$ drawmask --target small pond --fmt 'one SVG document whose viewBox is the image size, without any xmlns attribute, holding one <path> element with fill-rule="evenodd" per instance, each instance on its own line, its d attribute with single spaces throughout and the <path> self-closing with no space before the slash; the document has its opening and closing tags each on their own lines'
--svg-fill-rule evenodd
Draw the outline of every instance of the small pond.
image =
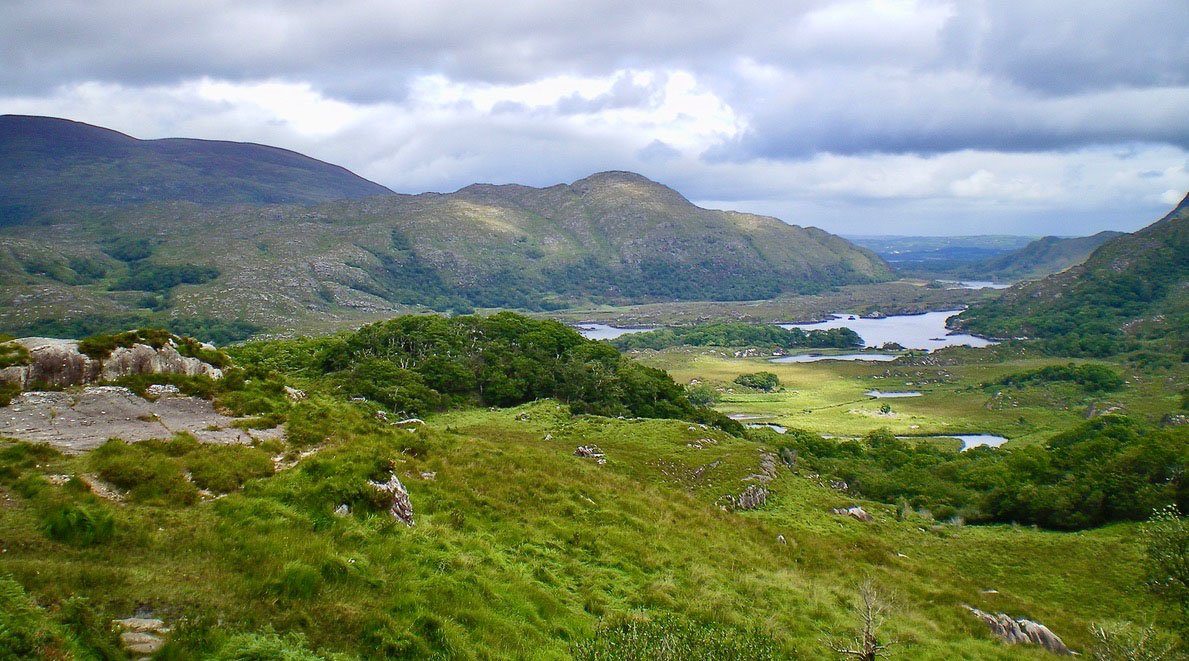
<svg viewBox="0 0 1189 661">
<path fill-rule="evenodd" d="M 922 392 L 914 391 L 890 392 L 885 392 L 877 390 L 871 390 L 864 393 L 869 396 L 876 398 L 896 398 L 917 397 L 922 396 Z"/>
</svg>

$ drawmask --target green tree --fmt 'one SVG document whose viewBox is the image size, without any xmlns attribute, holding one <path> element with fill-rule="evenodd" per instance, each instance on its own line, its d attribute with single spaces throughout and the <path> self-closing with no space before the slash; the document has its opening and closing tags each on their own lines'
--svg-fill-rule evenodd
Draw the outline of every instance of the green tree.
<svg viewBox="0 0 1189 661">
<path fill-rule="evenodd" d="M 1147 581 L 1149 586 L 1178 607 L 1182 629 L 1189 623 L 1189 522 L 1184 518 L 1176 504 L 1171 504 L 1155 511 L 1142 530 L 1147 549 Z"/>
</svg>

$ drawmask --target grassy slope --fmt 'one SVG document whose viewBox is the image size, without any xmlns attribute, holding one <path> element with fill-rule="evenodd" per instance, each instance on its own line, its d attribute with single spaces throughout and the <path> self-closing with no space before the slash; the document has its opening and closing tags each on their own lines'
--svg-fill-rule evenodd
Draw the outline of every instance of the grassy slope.
<svg viewBox="0 0 1189 661">
<path fill-rule="evenodd" d="M 1000 298 L 975 306 L 956 323 L 968 331 L 999 337 L 1028 336 L 1047 338 L 1075 336 L 1086 331 L 1088 325 L 1102 325 L 1104 330 L 1118 332 L 1125 329 L 1141 335 L 1150 330 L 1154 335 L 1184 342 L 1189 322 L 1189 201 L 1188 197 L 1162 219 L 1137 232 L 1112 239 L 1104 243 L 1081 265 L 1038 281 L 1006 290 Z M 1147 320 L 1140 324 L 1131 324 L 1137 320 Z"/>
<path fill-rule="evenodd" d="M 1024 247 L 1004 255 L 983 260 L 962 268 L 958 271 L 962 277 L 1014 281 L 1040 278 L 1050 274 L 1059 272 L 1085 261 L 1093 251 L 1109 239 L 1123 235 L 1119 232 L 1103 231 L 1088 237 L 1062 238 L 1050 236 L 1036 240 Z"/>
<path fill-rule="evenodd" d="M 358 198 L 391 193 L 386 188 L 361 178 L 340 167 L 282 149 L 255 144 L 185 139 L 139 140 L 111 130 L 62 119 L 3 114 L 0 118 L 0 179 L 9 184 L 0 190 L 0 226 L 35 218 L 49 208 L 96 204 L 119 205 L 170 200 L 186 200 L 204 204 L 250 203 L 311 203 L 336 199 Z"/>
<path fill-rule="evenodd" d="M 512 307 L 545 301 L 581 301 L 594 296 L 625 300 L 754 298 L 800 288 L 888 279 L 890 272 L 878 257 L 819 230 L 787 225 L 775 219 L 696 208 L 670 189 L 635 175 L 605 172 L 569 186 L 538 189 L 519 187 L 470 187 L 452 195 L 386 196 L 317 206 L 205 206 L 183 201 L 59 212 L 42 217 L 37 226 L 8 227 L 0 239 L 0 279 L 21 291 L 21 306 L 4 305 L 0 312 L 8 323 L 75 314 L 55 292 L 68 290 L 87 300 L 125 310 L 137 307 L 139 295 L 107 293 L 128 267 L 103 253 L 103 243 L 118 237 L 148 237 L 153 245 L 152 263 L 215 266 L 221 275 L 209 283 L 175 288 L 170 315 L 238 318 L 281 330 L 324 328 L 342 319 L 370 319 L 410 308 L 397 292 L 404 289 L 425 293 L 424 304 L 442 295 L 461 294 L 478 306 Z M 93 283 L 77 284 L 68 264 L 79 257 L 106 265 L 109 275 Z M 39 266 L 42 261 L 58 265 L 49 273 Z"/>
<path fill-rule="evenodd" d="M 822 632 L 847 633 L 854 623 L 847 611 L 856 581 L 869 574 L 898 600 L 887 630 L 907 644 L 902 654 L 921 659 L 1045 659 L 1045 654 L 1000 645 L 958 605 L 965 603 L 1041 620 L 1076 648 L 1088 644 L 1088 622 L 1123 617 L 1143 622 L 1155 616 L 1154 605 L 1137 588 L 1139 551 L 1133 526 L 1121 525 L 1072 535 L 1010 527 L 931 527 L 924 520 L 894 521 L 889 508 L 867 503 L 878 521 L 866 525 L 825 512 L 852 500 L 781 468 L 768 505 L 755 513 L 729 514 L 712 505 L 715 498 L 740 491 L 759 463 L 762 446 L 674 421 L 572 418 L 550 401 L 508 410 L 469 410 L 438 416 L 414 437 L 381 425 L 353 406 L 335 405 L 336 445 L 304 461 L 344 461 L 349 456 L 393 458 L 412 497 L 419 523 L 411 530 L 379 517 L 329 517 L 329 499 L 316 513 L 300 499 L 301 469 L 249 483 L 246 493 L 182 509 L 115 505 L 121 523 L 115 541 L 90 549 L 73 549 L 41 536 L 33 508 L 13 493 L 0 510 L 0 572 L 10 573 L 41 603 L 53 604 L 71 594 L 87 595 L 103 617 L 125 616 L 144 604 L 174 621 L 181 615 L 222 618 L 221 632 L 272 625 L 281 631 L 304 630 L 315 648 L 346 651 L 366 649 L 422 655 L 431 649 L 455 658 L 563 658 L 571 641 L 588 636 L 600 619 L 634 611 L 671 611 L 736 626 L 756 625 L 798 656 L 820 657 Z M 312 597 L 286 587 L 284 577 L 295 562 L 323 570 Z M 605 466 L 572 455 L 578 443 L 597 443 L 610 459 Z M 54 473 L 77 470 L 82 458 L 48 461 L 33 472 Z M 697 450 L 686 444 L 709 437 L 718 441 Z M 399 451 L 411 442 L 423 448 L 413 456 Z M 695 470 L 721 461 L 695 478 Z"/>
</svg>

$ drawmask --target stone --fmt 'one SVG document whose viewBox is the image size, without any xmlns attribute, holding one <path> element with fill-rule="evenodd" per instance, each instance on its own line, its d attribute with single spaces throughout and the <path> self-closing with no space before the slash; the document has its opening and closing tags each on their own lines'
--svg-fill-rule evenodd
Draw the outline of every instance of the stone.
<svg viewBox="0 0 1189 661">
<path fill-rule="evenodd" d="M 306 392 L 289 386 L 284 386 L 284 390 L 287 398 L 292 401 L 301 401 L 307 399 L 308 396 Z"/>
<path fill-rule="evenodd" d="M 765 504 L 770 492 L 767 488 L 752 484 L 737 496 L 728 494 L 718 499 L 717 504 L 723 509 L 729 511 L 744 511 L 756 509 Z"/>
<path fill-rule="evenodd" d="M 150 633 L 136 632 L 124 632 L 119 635 L 121 643 L 125 650 L 137 654 L 146 654 L 150 655 L 155 653 L 163 647 L 165 642 L 161 637 Z"/>
<path fill-rule="evenodd" d="M 866 522 L 872 522 L 874 519 L 871 514 L 867 512 L 859 505 L 842 508 L 834 508 L 829 511 L 833 514 L 840 515 L 847 515 L 852 517 L 859 521 Z"/>
<path fill-rule="evenodd" d="M 182 374 L 192 376 L 205 375 L 215 379 L 223 378 L 222 370 L 193 357 L 182 356 L 173 345 L 167 343 L 158 349 L 144 344 L 135 344 L 131 347 L 118 347 L 106 358 L 99 361 L 79 352 L 79 341 L 53 338 L 28 337 L 12 340 L 29 351 L 29 364 L 8 367 L 0 371 L 0 382 L 15 384 L 27 391 L 35 382 L 57 387 L 92 384 L 101 381 L 113 381 L 128 375 L 159 373 Z"/>
<path fill-rule="evenodd" d="M 350 515 L 350 509 L 348 505 L 344 503 L 335 508 L 334 515 L 341 517 L 345 517 Z"/>
<path fill-rule="evenodd" d="M 393 472 L 387 482 L 368 482 L 374 487 L 384 493 L 389 495 L 391 499 L 388 508 L 389 513 L 395 518 L 410 527 L 414 527 L 414 513 L 408 491 Z"/>
<path fill-rule="evenodd" d="M 991 614 L 967 605 L 962 606 L 967 609 L 976 617 L 986 623 L 991 630 L 992 634 L 1009 644 L 1028 644 L 1040 646 L 1052 653 L 1064 655 L 1076 655 L 1073 651 L 1068 648 L 1058 636 L 1042 624 L 1024 618 L 1014 619 L 1004 613 Z"/>
</svg>

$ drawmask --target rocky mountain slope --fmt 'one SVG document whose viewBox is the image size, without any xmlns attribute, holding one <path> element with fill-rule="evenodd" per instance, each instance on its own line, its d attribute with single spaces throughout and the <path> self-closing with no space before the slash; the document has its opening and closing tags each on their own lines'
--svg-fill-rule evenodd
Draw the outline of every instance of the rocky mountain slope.
<svg viewBox="0 0 1189 661">
<path fill-rule="evenodd" d="M 877 255 L 821 230 L 790 225 L 775 218 L 699 208 L 670 188 L 628 172 L 605 172 L 568 184 L 539 189 L 514 185 L 473 185 L 451 194 L 396 195 L 332 166 L 274 148 L 203 141 L 139 141 L 117 133 L 61 120 L 9 117 L 0 122 L 0 173 L 12 176 L 0 199 L 8 218 L 0 228 L 0 329 L 13 334 L 88 334 L 108 327 L 51 329 L 45 320 L 110 319 L 115 329 L 174 319 L 202 325 L 208 320 L 241 320 L 260 328 L 307 329 L 333 327 L 419 309 L 467 311 L 474 307 L 556 309 L 578 302 L 624 303 L 675 300 L 748 300 L 891 279 L 891 269 Z"/>
<path fill-rule="evenodd" d="M 1184 348 L 1189 337 L 1189 195 L 1163 219 L 1135 233 L 1119 236 L 1104 243 L 1082 264 L 1041 280 L 1007 289 L 1001 298 L 977 305 L 956 321 L 964 330 L 999 337 L 1033 336 L 1046 339 L 1075 354 L 1103 355 L 1135 347 L 1137 342 L 1153 340 Z"/>
</svg>

